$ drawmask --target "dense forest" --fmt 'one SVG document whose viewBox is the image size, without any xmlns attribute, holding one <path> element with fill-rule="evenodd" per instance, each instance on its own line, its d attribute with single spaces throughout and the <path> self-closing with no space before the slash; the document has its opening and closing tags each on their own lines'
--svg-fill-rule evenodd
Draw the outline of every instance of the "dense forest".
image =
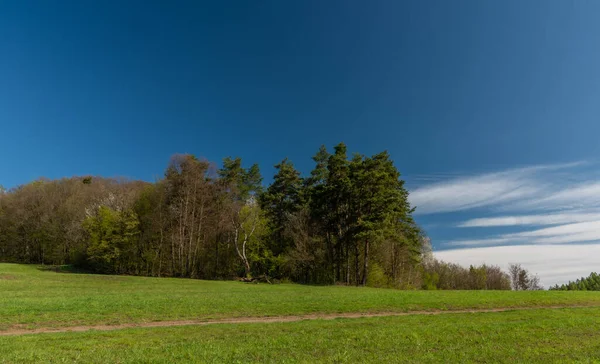
<svg viewBox="0 0 600 364">
<path fill-rule="evenodd" d="M 55 180 L 41 179 L 0 193 L 0 261 L 54 265 L 68 264 L 98 273 L 219 279 L 243 278 L 286 279 L 301 283 L 363 285 L 409 288 L 444 289 L 510 289 L 510 277 L 497 267 L 481 266 L 468 269 L 432 259 L 429 240 L 413 219 L 407 190 L 387 151 L 369 157 L 358 154 L 348 157 L 346 145 L 340 143 L 330 152 L 322 146 L 313 158 L 315 166 L 308 176 L 303 177 L 286 158 L 278 164 L 271 184 L 265 188 L 258 165 L 244 166 L 240 158 L 226 158 L 220 167 L 190 155 L 173 155 L 162 179 L 154 183 L 86 176 Z"/>
<path fill-rule="evenodd" d="M 600 291 L 600 275 L 594 272 L 592 272 L 588 277 L 582 278 L 575 281 L 571 281 L 565 284 L 559 286 L 558 284 L 549 288 L 551 290 L 576 291 Z"/>
</svg>

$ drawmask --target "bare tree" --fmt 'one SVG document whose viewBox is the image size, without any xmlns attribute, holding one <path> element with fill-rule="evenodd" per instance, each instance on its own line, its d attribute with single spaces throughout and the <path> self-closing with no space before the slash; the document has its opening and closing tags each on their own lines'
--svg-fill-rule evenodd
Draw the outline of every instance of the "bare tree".
<svg viewBox="0 0 600 364">
<path fill-rule="evenodd" d="M 510 264 L 509 268 L 509 272 L 511 279 L 512 286 L 513 290 L 540 290 L 544 288 L 540 284 L 538 275 L 532 275 L 528 270 L 524 268 L 519 264 Z"/>
<path fill-rule="evenodd" d="M 512 289 L 516 291 L 517 289 L 518 291 L 520 287 L 519 284 L 519 275 L 522 269 L 520 264 L 510 264 L 509 267 L 509 273 L 511 281 Z"/>
</svg>

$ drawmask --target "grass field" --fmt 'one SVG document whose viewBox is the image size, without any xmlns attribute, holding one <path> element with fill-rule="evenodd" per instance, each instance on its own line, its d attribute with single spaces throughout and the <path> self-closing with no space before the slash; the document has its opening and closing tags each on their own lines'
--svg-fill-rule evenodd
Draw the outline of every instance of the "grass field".
<svg viewBox="0 0 600 364">
<path fill-rule="evenodd" d="M 104 332 L 26 335 L 14 337 L 0 337 L 0 362 L 65 362 L 78 361 L 83 363 L 102 362 L 226 362 L 374 362 L 378 363 L 401 362 L 564 362 L 600 360 L 600 309 L 544 309 L 529 311 L 496 313 L 356 319 L 343 319 L 331 321 L 308 321 L 285 323 L 175 327 L 146 329 L 132 329 Z"/>
<path fill-rule="evenodd" d="M 104 332 L 50 333 L 27 335 L 0 336 L 0 362 L 310 362 L 314 361 L 329 362 L 471 361 L 486 362 L 543 361 L 547 362 L 600 361 L 600 307 L 546 309 L 550 306 L 600 306 L 600 292 L 582 292 L 403 291 L 365 288 L 305 286 L 289 284 L 274 285 L 190 280 L 57 273 L 39 270 L 34 266 L 0 264 L 0 333 L 26 329 L 63 328 L 86 325 L 111 325 L 171 320 L 207 320 L 234 318 L 318 314 L 430 311 L 493 308 L 534 308 L 529 310 L 488 313 L 456 313 L 432 316 L 428 315 L 306 321 L 281 323 L 219 324 L 203 326 L 136 328 Z"/>
</svg>

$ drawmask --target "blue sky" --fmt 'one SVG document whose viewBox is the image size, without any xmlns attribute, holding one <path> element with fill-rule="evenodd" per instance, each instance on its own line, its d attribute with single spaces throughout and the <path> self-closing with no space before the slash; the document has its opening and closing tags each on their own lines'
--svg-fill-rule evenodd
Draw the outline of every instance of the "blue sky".
<svg viewBox="0 0 600 364">
<path fill-rule="evenodd" d="M 171 153 L 190 153 L 218 162 L 227 155 L 242 156 L 247 163 L 259 163 L 267 179 L 273 172 L 272 165 L 287 156 L 306 174 L 312 167 L 311 157 L 321 144 L 347 143 L 350 150 L 370 155 L 387 148 L 406 180 L 418 212 L 417 219 L 426 228 L 439 255 L 465 263 L 480 261 L 520 261 L 538 269 L 543 282 L 549 284 L 598 270 L 600 259 L 589 261 L 590 252 L 597 248 L 600 207 L 597 160 L 600 150 L 600 92 L 599 1 L 339 1 L 164 2 L 140 1 L 22 1 L 0 2 L 0 184 L 11 187 L 42 176 L 52 178 L 88 174 L 152 180 L 161 175 Z M 540 263 L 547 252 L 560 256 L 556 249 L 567 249 L 588 262 L 578 270 Z M 559 277 L 544 271 L 544 267 L 565 273 Z"/>
</svg>

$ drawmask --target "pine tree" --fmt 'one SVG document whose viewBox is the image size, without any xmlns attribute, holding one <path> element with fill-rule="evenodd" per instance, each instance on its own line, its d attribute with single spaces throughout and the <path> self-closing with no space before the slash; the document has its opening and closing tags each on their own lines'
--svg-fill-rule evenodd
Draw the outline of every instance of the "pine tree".
<svg viewBox="0 0 600 364">
<path fill-rule="evenodd" d="M 593 272 L 587 277 L 583 277 L 574 281 L 571 281 L 566 284 L 560 285 L 556 285 L 550 288 L 550 290 L 570 290 L 593 291 L 600 291 L 600 275 L 594 272 Z"/>
<path fill-rule="evenodd" d="M 408 227 L 412 227 L 411 209 L 407 199 L 408 194 L 404 187 L 404 183 L 400 178 L 400 174 L 391 161 L 387 152 L 382 152 L 370 158 L 362 158 L 356 155 L 353 161 L 353 204 L 357 205 L 359 215 L 355 217 L 356 225 L 354 239 L 363 243 L 363 261 L 362 284 L 366 285 L 367 281 L 371 246 L 379 243 L 387 238 L 396 239 L 404 239 L 403 233 Z"/>
<path fill-rule="evenodd" d="M 286 158 L 280 163 L 274 166 L 277 170 L 272 183 L 260 197 L 261 206 L 270 222 L 271 232 L 271 247 L 273 254 L 278 255 L 284 252 L 291 243 L 284 236 L 284 231 L 289 222 L 291 216 L 301 208 L 302 190 L 303 186 L 300 174 L 294 167 L 292 163 Z"/>
</svg>

